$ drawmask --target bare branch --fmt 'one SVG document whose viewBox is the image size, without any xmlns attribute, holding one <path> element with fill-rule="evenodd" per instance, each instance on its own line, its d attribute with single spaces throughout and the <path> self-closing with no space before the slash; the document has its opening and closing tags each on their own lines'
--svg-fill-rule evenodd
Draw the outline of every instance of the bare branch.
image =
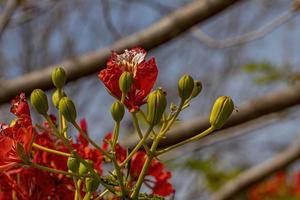
<svg viewBox="0 0 300 200">
<path fill-rule="evenodd" d="M 221 49 L 240 45 L 256 40 L 261 39 L 268 34 L 272 32 L 277 28 L 291 20 L 299 12 L 294 12 L 292 9 L 288 11 L 279 16 L 275 19 L 262 27 L 260 29 L 249 32 L 243 35 L 233 37 L 222 40 L 219 40 L 215 39 L 204 32 L 201 29 L 195 28 L 192 29 L 192 34 L 195 38 L 199 39 L 202 43 L 209 47 L 213 48 L 217 48 Z"/>
<path fill-rule="evenodd" d="M 110 1 L 108 0 L 101 0 L 102 6 L 101 5 L 102 11 L 102 16 L 104 20 L 104 22 L 107 28 L 110 32 L 114 38 L 115 39 L 119 39 L 123 36 L 122 35 L 114 25 L 111 18 L 111 10 Z"/>
<path fill-rule="evenodd" d="M 52 68 L 58 65 L 63 66 L 68 76 L 69 81 L 75 80 L 81 77 L 97 72 L 103 68 L 107 59 L 110 54 L 111 50 L 121 51 L 121 50 L 135 46 L 141 46 L 149 50 L 170 40 L 189 29 L 191 27 L 198 23 L 202 22 L 211 17 L 219 13 L 228 7 L 242 0 L 229 0 L 225 1 L 221 0 L 203 0 L 199 1 L 195 1 L 170 14 L 151 26 L 142 31 L 126 37 L 103 49 L 76 57 L 51 66 L 45 67 L 43 69 L 32 72 L 12 80 L 0 80 L 0 103 L 6 102 L 18 94 L 21 90 L 28 94 L 35 88 L 48 89 L 52 88 L 51 77 Z"/>
<path fill-rule="evenodd" d="M 14 12 L 18 6 L 20 2 L 20 0 L 8 0 L 6 5 L 0 16 L 0 37 L 1 37 L 5 29 L 9 23 Z"/>
<path fill-rule="evenodd" d="M 263 116 L 283 110 L 296 105 L 300 104 L 300 86 L 294 86 L 286 89 L 282 91 L 272 93 L 264 96 L 247 102 L 240 106 L 239 105 L 238 112 L 233 114 L 223 128 L 229 128 L 252 120 Z M 200 133 L 209 127 L 209 122 L 208 117 L 198 117 L 191 120 L 178 125 L 171 129 L 167 136 L 167 138 L 162 140 L 159 147 L 161 148 L 169 146 L 194 136 Z M 125 143 L 130 148 L 135 145 L 137 141 L 130 137 Z M 211 137 L 215 134 L 219 134 L 220 133 L 215 133 L 207 137 Z"/>
<path fill-rule="evenodd" d="M 296 142 L 291 145 L 286 149 L 272 158 L 244 172 L 236 178 L 224 185 L 217 193 L 213 195 L 212 200 L 227 200 L 232 199 L 232 197 L 253 184 L 259 181 L 277 171 L 286 167 L 291 163 L 300 158 L 300 138 Z"/>
</svg>

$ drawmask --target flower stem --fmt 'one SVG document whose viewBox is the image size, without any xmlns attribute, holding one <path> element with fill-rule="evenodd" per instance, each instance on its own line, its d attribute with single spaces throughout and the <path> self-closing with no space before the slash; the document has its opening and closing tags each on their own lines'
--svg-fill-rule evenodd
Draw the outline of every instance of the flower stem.
<svg viewBox="0 0 300 200">
<path fill-rule="evenodd" d="M 112 159 L 112 156 L 110 154 L 105 151 L 98 145 L 83 131 L 78 124 L 74 121 L 73 123 L 72 121 L 73 126 L 77 129 L 86 140 L 90 143 L 98 150 L 104 155 L 108 157 L 110 159 Z"/>
<path fill-rule="evenodd" d="M 216 129 L 213 127 L 209 127 L 208 129 L 197 135 L 193 137 L 189 138 L 174 145 L 170 146 L 166 148 L 156 152 L 156 156 L 158 156 L 162 154 L 172 150 L 176 148 L 191 142 L 193 142 L 200 139 L 201 138 L 213 132 Z"/>
<path fill-rule="evenodd" d="M 51 172 L 49 173 L 62 174 L 67 176 L 82 177 L 78 174 L 76 174 L 74 173 L 68 172 L 61 170 L 56 169 L 47 167 L 42 165 L 38 165 L 40 164 L 29 162 L 31 163 L 26 163 L 30 166 L 38 169 L 44 171 Z"/>
<path fill-rule="evenodd" d="M 115 125 L 113 134 L 112 151 L 113 151 L 112 162 L 113 162 L 116 173 L 119 183 L 121 190 L 122 196 L 124 199 L 127 195 L 127 193 L 124 186 L 123 177 L 120 166 L 119 165 L 116 158 L 116 153 L 115 149 L 118 139 L 120 126 L 120 122 L 116 122 Z"/>
<path fill-rule="evenodd" d="M 141 172 L 138 179 L 133 192 L 131 197 L 132 197 L 133 200 L 137 200 L 138 199 L 138 195 L 143 182 L 144 178 L 146 175 L 152 159 L 153 159 L 154 155 L 154 153 L 158 145 L 160 139 L 159 136 L 154 140 L 154 141 L 151 147 L 150 154 L 148 154 L 148 156 L 144 164 Z"/>
<path fill-rule="evenodd" d="M 154 126 L 150 126 L 147 131 L 143 137 L 135 147 L 126 158 L 121 164 L 120 167 L 122 167 L 127 163 L 128 163 L 133 156 L 141 147 L 145 142 L 151 132 L 151 131 L 153 127 Z"/>
<path fill-rule="evenodd" d="M 156 137 L 153 142 L 150 150 L 150 154 L 147 155 L 147 158 L 144 164 L 141 172 L 139 176 L 133 192 L 131 196 L 133 200 L 137 200 L 138 198 L 139 192 L 141 187 L 150 165 L 152 159 L 154 158 L 156 149 L 160 141 L 160 140 L 166 133 L 177 118 L 184 104 L 184 101 L 181 101 L 179 106 L 173 117 L 170 121 L 168 121 L 166 125 L 162 127 L 160 131 Z"/>
<path fill-rule="evenodd" d="M 132 113 L 132 117 L 133 119 L 134 125 L 138 133 L 140 139 L 142 140 L 143 136 L 142 132 L 139 126 L 138 120 L 136 114 L 137 113 Z M 147 144 L 143 143 L 143 146 L 147 153 L 150 151 L 149 146 L 148 148 Z"/>
<path fill-rule="evenodd" d="M 105 183 L 89 164 L 82 158 L 78 155 L 76 151 L 75 152 L 72 146 L 69 142 L 68 139 L 61 135 L 59 131 L 53 123 L 49 115 L 45 114 L 44 117 L 47 121 L 55 133 L 57 137 L 61 139 L 68 149 L 73 155 L 74 153 L 75 158 L 79 159 L 80 162 L 87 168 L 94 178 L 97 178 L 103 186 L 107 188 L 110 192 L 115 193 L 115 191 L 113 187 Z M 81 131 L 80 127 L 79 128 Z"/>
<path fill-rule="evenodd" d="M 104 195 L 108 192 L 110 191 L 106 189 L 107 190 L 105 190 L 94 200 L 100 200 L 103 196 L 104 198 Z"/>
<path fill-rule="evenodd" d="M 114 153 L 115 151 L 115 147 L 118 141 L 120 126 L 120 122 L 116 122 L 115 125 L 113 135 L 112 147 Z"/>
<path fill-rule="evenodd" d="M 72 155 L 68 153 L 59 151 L 57 150 L 51 149 L 40 145 L 36 143 L 33 143 L 32 146 L 40 150 L 51 153 L 67 157 L 71 157 Z"/>
</svg>

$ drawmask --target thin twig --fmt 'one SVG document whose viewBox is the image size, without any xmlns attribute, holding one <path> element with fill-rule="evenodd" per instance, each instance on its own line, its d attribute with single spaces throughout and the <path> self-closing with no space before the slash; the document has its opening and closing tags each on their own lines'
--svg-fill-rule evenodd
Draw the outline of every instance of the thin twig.
<svg viewBox="0 0 300 200">
<path fill-rule="evenodd" d="M 263 37 L 272 32 L 279 27 L 285 23 L 286 23 L 292 19 L 298 13 L 291 10 L 289 10 L 284 13 L 276 18 L 272 21 L 262 27 L 258 29 L 239 36 L 236 36 L 229 38 L 221 40 L 218 40 L 210 36 L 206 33 L 200 29 L 198 29 L 194 27 L 192 30 L 192 35 L 199 40 L 208 47 L 221 49 L 240 45 L 256 40 L 263 38 Z"/>
<path fill-rule="evenodd" d="M 262 163 L 247 170 L 240 175 L 236 178 L 232 180 L 227 183 L 216 193 L 212 196 L 211 200 L 226 200 L 230 199 L 237 194 L 253 184 L 261 180 L 275 172 L 286 167 L 291 163 L 298 159 L 300 156 L 300 138 L 283 151 L 272 158 Z"/>
</svg>

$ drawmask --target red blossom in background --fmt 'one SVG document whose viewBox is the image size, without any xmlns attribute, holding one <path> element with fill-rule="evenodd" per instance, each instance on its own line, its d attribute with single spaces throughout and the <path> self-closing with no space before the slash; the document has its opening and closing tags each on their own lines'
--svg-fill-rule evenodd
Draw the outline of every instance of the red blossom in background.
<svg viewBox="0 0 300 200">
<path fill-rule="evenodd" d="M 110 93 L 117 98 L 120 99 L 122 94 L 119 88 L 119 79 L 124 70 L 133 74 L 134 81 L 132 85 L 130 90 L 125 99 L 125 104 L 131 112 L 138 110 L 141 105 L 145 104 L 145 98 L 150 92 L 156 81 L 158 73 L 156 63 L 154 57 L 147 61 L 145 59 L 147 53 L 144 49 L 140 48 L 134 48 L 130 50 L 125 50 L 125 52 L 121 54 L 117 54 L 116 52 L 113 52 L 108 61 L 105 69 L 101 70 L 98 76 Z"/>
<path fill-rule="evenodd" d="M 74 200 L 74 184 L 72 179 L 63 175 L 46 172 L 31 167 L 25 168 L 20 168 L 19 165 L 22 161 L 16 150 L 16 145 L 21 143 L 25 152 L 33 163 L 60 170 L 68 171 L 67 164 L 67 157 L 46 152 L 32 147 L 33 139 L 36 144 L 52 149 L 64 152 L 69 152 L 65 146 L 55 135 L 50 125 L 45 121 L 36 132 L 32 124 L 28 104 L 23 93 L 12 102 L 11 112 L 18 117 L 10 126 L 0 122 L 0 142 L 1 146 L 0 153 L 0 200 L 13 200 L 14 193 L 19 200 L 46 200 L 50 199 L 57 200 Z M 171 173 L 165 170 L 164 165 L 156 159 L 152 159 L 144 184 L 151 189 L 153 194 L 164 196 L 168 196 L 175 192 L 173 187 L 168 181 L 171 177 Z M 79 132 L 76 139 L 76 143 L 71 140 L 72 145 L 76 152 L 83 158 L 93 161 L 94 168 L 101 176 L 102 172 L 103 156 L 98 150 L 89 146 L 89 143 Z M 131 160 L 128 187 L 134 186 L 145 161 L 145 152 L 139 150 Z M 117 143 L 116 148 L 116 157 L 118 162 L 121 163 L 126 159 L 127 154 L 127 150 Z M 112 133 L 108 133 L 103 140 L 102 148 L 107 151 L 109 150 L 109 142 L 112 138 Z M 85 119 L 81 119 L 80 124 L 81 127 L 87 134 L 88 130 Z M 51 115 L 52 122 L 56 125 L 56 117 Z M 81 191 L 83 197 L 85 191 Z M 114 200 L 119 198 L 112 197 Z"/>
<path fill-rule="evenodd" d="M 281 171 L 277 172 L 277 173 L 268 179 L 257 184 L 250 188 L 248 192 L 248 199 L 251 200 L 259 200 L 280 199 L 300 199 L 300 171 L 299 169 L 296 173 L 292 174 L 292 180 L 291 182 L 289 178 L 286 173 L 287 172 Z"/>
</svg>

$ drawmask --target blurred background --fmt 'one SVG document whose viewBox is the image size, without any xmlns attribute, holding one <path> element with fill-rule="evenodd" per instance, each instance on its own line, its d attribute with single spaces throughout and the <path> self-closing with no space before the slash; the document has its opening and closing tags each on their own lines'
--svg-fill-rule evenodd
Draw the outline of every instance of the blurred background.
<svg viewBox="0 0 300 200">
<path fill-rule="evenodd" d="M 289 0 L 247 0 L 237 2 L 225 10 L 194 26 L 171 40 L 151 49 L 147 58 L 155 57 L 159 70 L 159 74 L 156 87 L 161 86 L 167 91 L 168 102 L 179 102 L 177 91 L 177 81 L 184 74 L 189 74 L 203 83 L 203 91 L 180 116 L 181 123 L 203 116 L 208 116 L 214 100 L 221 95 L 227 95 L 232 97 L 238 110 L 244 103 L 287 88 L 296 87 L 300 76 L 300 42 L 300 21 L 295 1 Z M 15 5 L 7 23 L 0 31 L 0 89 L 5 86 L 5 82 L 67 59 L 71 59 L 83 54 L 104 48 L 126 36 L 142 30 L 174 12 L 194 2 L 189 0 L 24 0 Z M 300 109 L 296 102 L 293 106 L 256 119 L 241 125 L 232 127 L 225 130 L 230 136 L 211 141 L 208 145 L 190 144 L 166 155 L 162 159 L 173 173 L 172 182 L 176 190 L 175 199 L 210 199 L 228 183 L 252 167 L 258 165 L 289 147 L 299 136 Z M 89 132 L 96 141 L 101 141 L 106 133 L 112 130 L 113 122 L 109 114 L 109 106 L 114 100 L 107 92 L 95 73 L 92 73 L 79 79 L 70 81 L 66 88 L 68 95 L 74 100 L 78 110 L 79 118 L 86 118 L 88 122 Z M 294 158 L 291 165 L 284 167 L 287 185 L 295 183 L 295 177 L 300 167 Z M 252 188 L 261 184 L 254 181 L 250 185 L 236 193 L 232 199 L 256 199 Z M 285 191 L 271 194 L 259 199 L 300 199 Z M 128 115 L 121 130 L 122 137 L 133 134 L 133 125 Z M 9 112 L 9 105 L 7 101 L 0 106 L 1 121 L 7 121 L 12 117 Z M 0 3 L 2 17 L 14 0 L 2 1 Z M 266 174 L 267 179 L 259 181 L 270 181 L 269 175 L 278 171 Z M 49 97 L 54 90 L 48 90 Z M 36 115 L 36 121 L 42 120 Z M 282 101 L 287 98 L 281 95 Z M 53 106 L 51 111 L 55 113 Z"/>
</svg>

